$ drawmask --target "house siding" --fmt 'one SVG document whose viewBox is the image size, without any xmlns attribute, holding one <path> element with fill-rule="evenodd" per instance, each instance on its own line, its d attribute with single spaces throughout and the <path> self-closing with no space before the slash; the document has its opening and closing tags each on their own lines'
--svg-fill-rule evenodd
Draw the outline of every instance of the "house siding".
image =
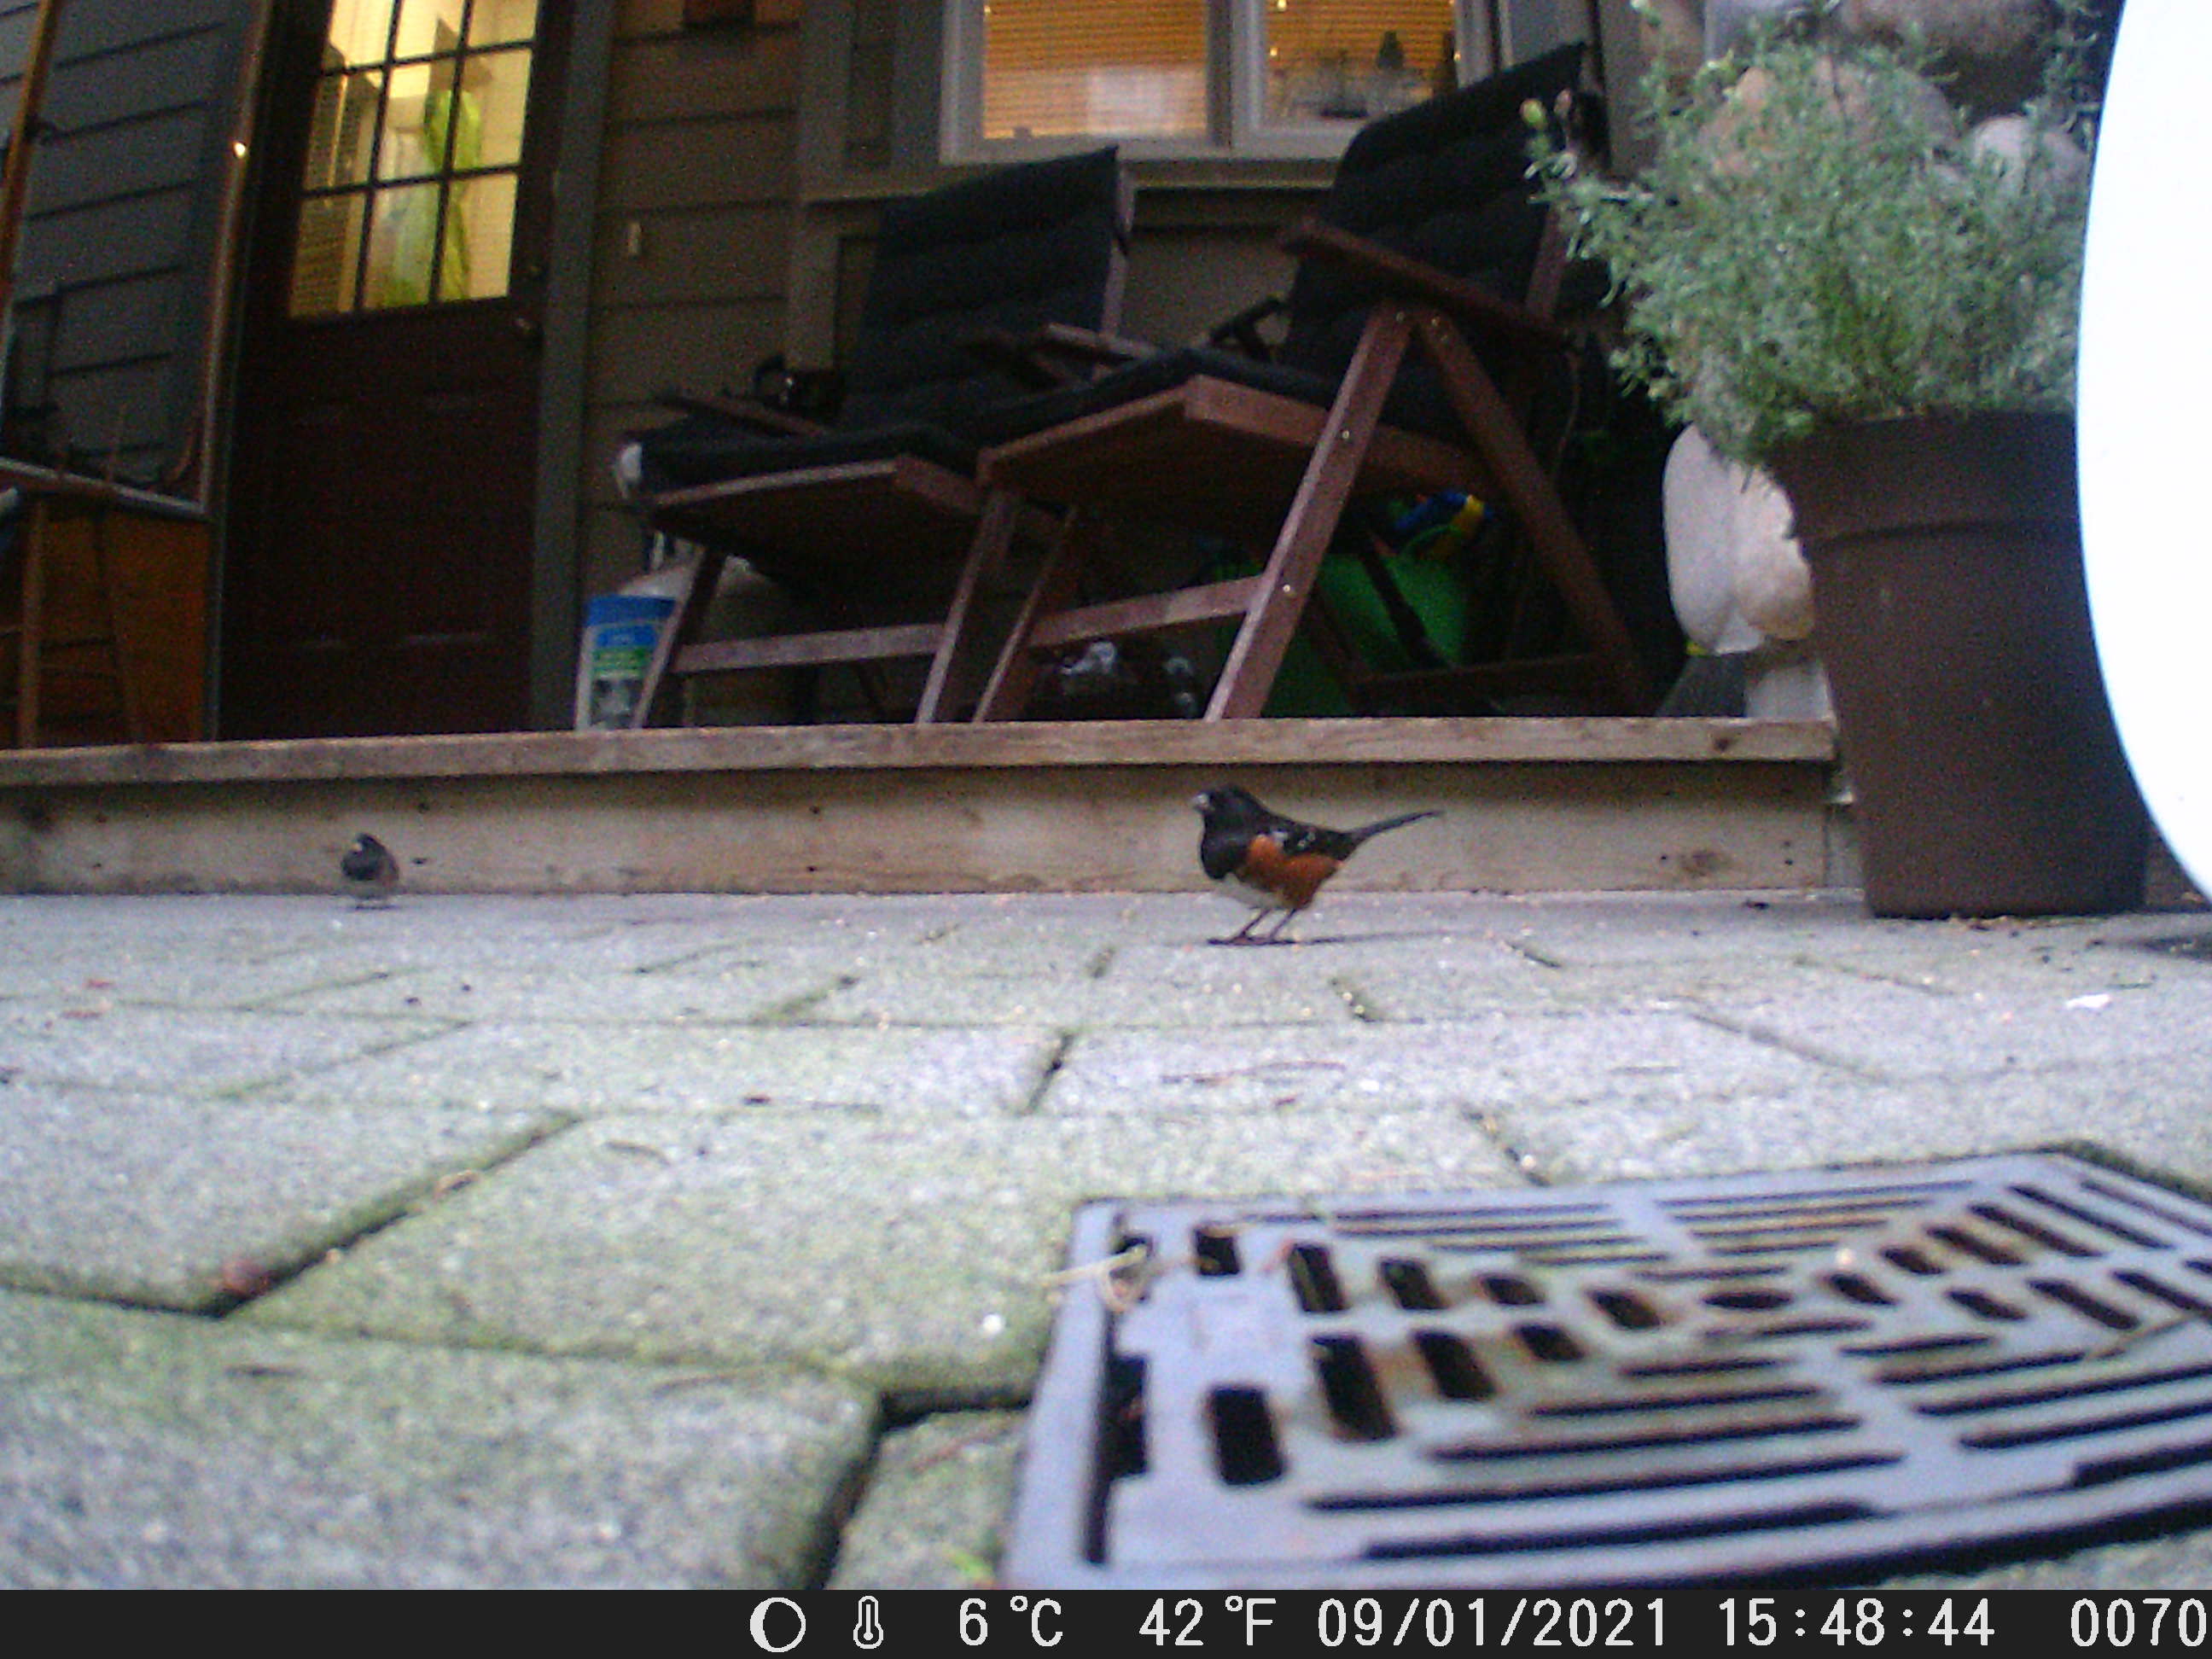
<svg viewBox="0 0 2212 1659">
<path fill-rule="evenodd" d="M 614 492 L 611 464 L 627 432 L 667 417 L 653 398 L 671 387 L 705 393 L 747 384 L 754 363 L 784 347 L 791 226 L 796 191 L 793 161 L 799 54 L 797 7 L 763 4 L 754 26 L 684 30 L 680 0 L 622 0 L 609 68 L 602 172 L 594 236 L 586 398 L 585 520 L 579 585 L 586 594 L 610 590 L 641 569 L 641 532 Z"/>
<path fill-rule="evenodd" d="M 211 276 L 240 91 L 238 79 L 253 8 L 241 0 L 174 0 L 155 8 L 126 0 L 75 0 L 62 13 L 40 137 L 31 172 L 16 290 L 19 374 L 12 398 L 51 401 L 58 416 L 58 436 L 85 464 L 136 483 L 160 485 L 198 441 L 212 307 Z M 11 125 L 37 7 L 22 0 L 0 0 L 0 121 Z"/>
</svg>

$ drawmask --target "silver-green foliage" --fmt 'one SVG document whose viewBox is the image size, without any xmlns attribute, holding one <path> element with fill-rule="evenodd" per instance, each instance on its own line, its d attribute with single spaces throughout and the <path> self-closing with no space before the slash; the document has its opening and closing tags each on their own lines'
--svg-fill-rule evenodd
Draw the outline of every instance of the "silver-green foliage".
<svg viewBox="0 0 2212 1659">
<path fill-rule="evenodd" d="M 1631 311 L 1623 368 L 1728 455 L 1754 462 L 1820 426 L 1913 413 L 2071 409 L 2087 186 L 2085 167 L 2065 164 L 2068 104 L 2046 97 L 2027 112 L 2037 141 L 2013 160 L 1973 150 L 1928 82 L 1895 52 L 1867 43 L 1826 43 L 1804 32 L 1765 37 L 1744 58 L 1709 64 L 1680 93 L 1655 69 L 1645 90 L 1657 123 L 1656 161 L 1633 183 L 1600 178 L 1540 137 L 1534 148 L 1549 197 L 1565 213 L 1580 252 L 1606 262 Z"/>
</svg>

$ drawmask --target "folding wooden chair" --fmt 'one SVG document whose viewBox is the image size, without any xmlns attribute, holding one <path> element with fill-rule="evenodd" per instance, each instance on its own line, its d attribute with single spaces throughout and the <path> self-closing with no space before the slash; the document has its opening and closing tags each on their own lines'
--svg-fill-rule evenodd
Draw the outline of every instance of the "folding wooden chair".
<svg viewBox="0 0 2212 1659">
<path fill-rule="evenodd" d="M 1272 362 L 1207 346 L 1148 356 L 1086 383 L 996 410 L 978 474 L 984 486 L 1073 507 L 1077 518 L 1030 594 L 980 702 L 977 720 L 1016 718 L 1029 696 L 1043 653 L 1096 639 L 1231 621 L 1239 625 L 1206 713 L 1211 720 L 1258 715 L 1313 592 L 1319 568 L 1354 496 L 1465 490 L 1504 507 L 1577 624 L 1583 651 L 1517 669 L 1548 684 L 1583 684 L 1624 713 L 1649 709 L 1653 695 L 1629 635 L 1524 426 L 1542 360 L 1566 361 L 1571 343 L 1552 319 L 1565 263 L 1564 246 L 1527 178 L 1527 104 L 1553 116 L 1579 91 L 1583 48 L 1576 45 L 1365 127 L 1348 147 L 1323 210 L 1285 240 L 1302 262 L 1288 301 L 1289 334 Z M 1269 551 L 1255 575 L 1092 605 L 1074 603 L 1104 527 L 1119 516 L 1163 521 Z"/>
<path fill-rule="evenodd" d="M 968 423 L 975 410 L 1036 387 L 976 343 L 1025 336 L 1043 326 L 1111 327 L 1118 319 L 1133 195 L 1111 149 L 998 171 L 886 208 L 839 412 L 824 426 L 765 405 L 688 398 L 684 418 L 636 437 L 649 522 L 703 548 L 648 671 L 632 725 L 647 724 L 674 682 L 704 674 L 849 662 L 865 671 L 895 659 L 929 659 L 914 720 L 927 724 L 957 707 L 956 670 L 965 657 L 981 583 L 1005 556 L 1025 515 L 1013 495 L 978 484 Z M 804 633 L 730 640 L 702 639 L 702 626 L 726 560 L 738 554 L 787 591 L 818 625 Z"/>
</svg>

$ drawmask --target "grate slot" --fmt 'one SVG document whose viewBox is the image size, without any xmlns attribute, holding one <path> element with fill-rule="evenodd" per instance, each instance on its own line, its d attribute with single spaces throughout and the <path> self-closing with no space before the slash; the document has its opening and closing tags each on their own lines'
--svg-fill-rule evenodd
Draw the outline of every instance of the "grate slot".
<svg viewBox="0 0 2212 1659">
<path fill-rule="evenodd" d="M 2212 1400 L 2201 1399 L 2172 1405 L 2019 1429 L 1977 1431 L 1960 1436 L 1960 1445 L 1973 1450 L 2007 1450 L 2132 1429 L 2212 1417 Z"/>
<path fill-rule="evenodd" d="M 1902 1357 L 1989 1348 L 1996 1340 L 1984 1334 L 1911 1339 L 1899 1341 L 1845 1345 L 1839 1352 L 1855 1358 L 1872 1358 Z"/>
<path fill-rule="evenodd" d="M 1771 1287 L 1711 1292 L 1703 1298 L 1707 1306 L 1734 1311 L 1768 1311 L 1789 1305 L 1795 1299 L 1788 1291 Z"/>
<path fill-rule="evenodd" d="M 2084 1463 L 2076 1473 L 2075 1486 L 2084 1489 L 2212 1465 L 2212 1439 L 2185 1443 L 2129 1456 L 2101 1459 Z"/>
<path fill-rule="evenodd" d="M 1140 1358 L 1111 1354 L 1104 1364 L 1096 1428 L 1098 1458 L 1085 1511 L 1083 1554 L 1086 1560 L 1101 1565 L 1109 1559 L 1108 1500 L 1115 1482 L 1146 1474 L 1148 1467 L 1144 1407 L 1146 1366 Z"/>
<path fill-rule="evenodd" d="M 1734 1484 L 1745 1480 L 1777 1481 L 1807 1479 L 1893 1467 L 1900 1461 L 1896 1455 L 1864 1455 L 1791 1459 L 1747 1470 L 1739 1462 L 1625 1474 L 1595 1474 L 1583 1478 L 1543 1476 L 1520 1480 L 1492 1480 L 1483 1484 L 1398 1492 L 1363 1492 L 1327 1496 L 1315 1500 L 1312 1508 L 1322 1512 L 1382 1512 L 1613 1497 L 1625 1494 L 1683 1491 Z"/>
<path fill-rule="evenodd" d="M 1234 1276 L 1242 1271 L 1235 1229 L 1218 1226 L 1200 1226 L 1192 1233 L 1192 1249 L 1197 1272 L 1203 1277 Z"/>
<path fill-rule="evenodd" d="M 1665 1322 L 1660 1311 L 1646 1300 L 1631 1292 L 1602 1289 L 1589 1291 L 1589 1299 L 1620 1329 L 1632 1331 L 1656 1329 Z"/>
<path fill-rule="evenodd" d="M 1295 1297 L 1301 1310 L 1310 1315 L 1343 1313 L 1348 1305 L 1328 1250 L 1324 1247 L 1307 1243 L 1291 1246 L 1285 1261 Z"/>
<path fill-rule="evenodd" d="M 2079 1259 L 2096 1255 L 2095 1249 L 2057 1231 L 1997 1203 L 1985 1203 L 1972 1206 L 1972 1212 L 1985 1221 L 2008 1230 L 2058 1253 Z"/>
<path fill-rule="evenodd" d="M 1808 1234 L 1832 1235 L 1845 1231 L 1860 1231 L 1887 1212 L 1869 1215 L 1820 1210 L 1778 1212 L 1698 1221 L 1691 1224 L 1691 1231 L 1702 1240 L 1713 1241 L 1768 1235 L 1788 1236 Z"/>
<path fill-rule="evenodd" d="M 2077 1285 L 2064 1280 L 2029 1280 L 2031 1287 L 2047 1298 L 2079 1313 L 2109 1329 L 2125 1332 L 2136 1329 L 2143 1322 L 2132 1313 L 2099 1298 Z"/>
<path fill-rule="evenodd" d="M 1535 1265 L 1568 1267 L 1596 1267 L 1613 1268 L 1632 1268 L 1666 1261 L 1664 1253 L 1625 1244 L 1604 1249 L 1559 1249 L 1527 1251 L 1526 1259 Z"/>
<path fill-rule="evenodd" d="M 2083 1204 L 2069 1202 L 2038 1187 L 2022 1186 L 2015 1189 L 2022 1196 L 2106 1233 L 2124 1243 L 2151 1249 L 2166 1249 L 2165 1241 L 2106 1216 Z"/>
<path fill-rule="evenodd" d="M 1620 1219 L 1602 1206 L 1571 1206 L 1553 1208 L 1536 1207 L 1526 1215 L 1505 1210 L 1414 1212 L 1375 1217 L 1363 1231 L 1443 1239 L 1468 1240 L 1487 1237 L 1539 1240 L 1556 1237 L 1564 1232 L 1620 1231 Z"/>
<path fill-rule="evenodd" d="M 2117 1280 L 2169 1305 L 2202 1318 L 2212 1319 L 2212 1304 L 2148 1273 L 2133 1270 L 2118 1272 L 2114 1276 Z"/>
<path fill-rule="evenodd" d="M 1829 1210 L 1851 1209 L 1887 1212 L 1917 1208 L 1967 1190 L 1968 1183 L 1939 1181 L 1863 1185 L 1807 1186 L 1743 1195 L 1718 1195 L 1668 1200 L 1666 1206 L 1675 1214 L 1686 1217 L 1751 1212 L 1779 1212 L 1816 1206 Z"/>
<path fill-rule="evenodd" d="M 1738 1420 L 1710 1425 L 1662 1424 L 1650 1428 L 1582 1437 L 1528 1437 L 1508 1448 L 1463 1443 L 1436 1447 L 1431 1455 L 1453 1462 L 1491 1462 L 1532 1457 L 1581 1457 L 1691 1449 L 1728 1442 L 1765 1441 L 1787 1436 L 1837 1434 L 1856 1430 L 1861 1419 L 1832 1412 L 1818 1413 L 1771 1413 L 1755 1421 Z"/>
<path fill-rule="evenodd" d="M 1413 1334 L 1413 1341 L 1440 1398 L 1456 1401 L 1477 1401 L 1491 1398 L 1498 1389 L 1468 1345 L 1453 1333 L 1425 1329 Z"/>
<path fill-rule="evenodd" d="M 2007 1267 L 2018 1265 L 2022 1259 L 2016 1252 L 1990 1243 L 1963 1227 L 1955 1225 L 1938 1225 L 1928 1229 L 1929 1237 L 1949 1245 L 1958 1251 L 1989 1265 Z"/>
<path fill-rule="evenodd" d="M 1984 1391 L 1954 1401 L 1920 1402 L 1916 1408 L 1929 1416 L 1947 1417 L 1994 1411 L 2018 1409 L 2156 1388 L 2212 1382 L 2212 1364 L 2121 1374 L 2089 1374 L 2036 1389 Z M 2197 1389 L 2212 1406 L 2212 1387 Z"/>
<path fill-rule="evenodd" d="M 1530 1322 L 1515 1326 L 1514 1334 L 1525 1351 L 1534 1358 L 1547 1364 L 1572 1364 L 1585 1358 L 1585 1351 L 1564 1325 Z"/>
<path fill-rule="evenodd" d="M 1837 1294 L 1850 1301 L 1868 1306 L 1895 1306 L 1895 1301 L 1877 1283 L 1863 1275 L 1853 1273 L 1839 1273 L 1826 1276 L 1824 1282 Z"/>
<path fill-rule="evenodd" d="M 1876 1380 L 1887 1386 L 1911 1387 L 2016 1374 L 2026 1371 L 2079 1364 L 2086 1357 L 2081 1350 L 2073 1349 L 2045 1354 L 2012 1355 L 1978 1364 L 1951 1365 L 1936 1364 L 1885 1366 L 1875 1372 Z"/>
<path fill-rule="evenodd" d="M 1263 1393 L 1258 1389 L 1241 1385 L 1214 1389 L 1209 1401 L 1217 1471 L 1223 1484 L 1233 1487 L 1265 1485 L 1281 1479 L 1285 1468 L 1273 1420 Z"/>
<path fill-rule="evenodd" d="M 1869 1328 L 1868 1321 L 1838 1317 L 1811 1317 L 1774 1321 L 1757 1325 L 1729 1325 L 1718 1327 L 1711 1333 L 1717 1339 L 1747 1341 L 1790 1341 L 1809 1336 L 1846 1334 Z"/>
<path fill-rule="evenodd" d="M 1448 1305 L 1423 1263 L 1404 1259 L 1387 1258 L 1379 1264 L 1378 1272 L 1387 1291 L 1398 1307 L 1413 1311 L 1439 1311 Z"/>
<path fill-rule="evenodd" d="M 2193 1213 L 2139 1191 L 2124 1189 L 2094 1177 L 2082 1181 L 2083 1189 L 2099 1197 L 2151 1215 L 2172 1226 L 2204 1237 L 2212 1237 L 2212 1224 L 2202 1213 Z"/>
<path fill-rule="evenodd" d="M 1711 1243 L 1709 1247 L 1715 1255 L 1723 1257 L 1765 1256 L 1779 1255 L 1799 1255 L 1831 1249 L 1846 1235 L 1840 1230 L 1830 1228 L 1814 1231 L 1796 1232 L 1767 1231 L 1754 1235 L 1732 1236 L 1727 1242 Z"/>
<path fill-rule="evenodd" d="M 1376 1559 L 1440 1559 L 1570 1548 L 1619 1547 L 1628 1545 L 1778 1531 L 1826 1525 L 1863 1517 L 1869 1512 L 1864 1505 L 1830 1502 L 1763 1512 L 1749 1512 L 1675 1523 L 1613 1528 L 1576 1532 L 1556 1531 L 1506 1537 L 1470 1534 L 1419 1542 L 1395 1541 L 1371 1546 L 1367 1554 Z"/>
<path fill-rule="evenodd" d="M 1517 1275 L 1493 1274 L 1484 1276 L 1480 1281 L 1484 1290 L 1492 1302 L 1504 1307 L 1524 1307 L 1541 1305 L 1545 1299 L 1541 1291 L 1533 1281 Z"/>
<path fill-rule="evenodd" d="M 1378 1441 L 1393 1437 L 1398 1431 L 1382 1386 L 1364 1346 L 1355 1339 L 1341 1337 L 1316 1338 L 1310 1347 L 1334 1431 L 1341 1437 L 1356 1441 Z"/>
<path fill-rule="evenodd" d="M 1538 1406 L 1531 1409 L 1529 1415 L 1547 1419 L 1582 1419 L 1650 1412 L 1702 1411 L 1820 1397 L 1822 1390 L 1810 1385 L 1787 1385 L 1765 1388 L 1676 1395 L 1640 1394 L 1632 1397 Z"/>
<path fill-rule="evenodd" d="M 1972 1287 L 1954 1287 L 1947 1292 L 1948 1298 L 1960 1307 L 1984 1318 L 2009 1323 L 2025 1320 L 2027 1316 L 2026 1310 L 1980 1289 Z"/>
<path fill-rule="evenodd" d="M 1492 1221 L 1482 1214 L 1391 1215 L 1351 1221 L 1334 1217 L 1349 1237 L 1387 1238 L 1413 1237 L 1478 1248 L 1513 1248 L 1555 1241 L 1563 1237 L 1620 1234 L 1617 1219 L 1601 1212 L 1577 1209 L 1552 1215 L 1509 1216 L 1501 1213 Z"/>
<path fill-rule="evenodd" d="M 1621 1368 L 1620 1376 L 1633 1379 L 1656 1379 L 1765 1371 L 1776 1368 L 1781 1362 L 1770 1358 L 1740 1357 L 1726 1358 L 1638 1364 Z"/>
</svg>

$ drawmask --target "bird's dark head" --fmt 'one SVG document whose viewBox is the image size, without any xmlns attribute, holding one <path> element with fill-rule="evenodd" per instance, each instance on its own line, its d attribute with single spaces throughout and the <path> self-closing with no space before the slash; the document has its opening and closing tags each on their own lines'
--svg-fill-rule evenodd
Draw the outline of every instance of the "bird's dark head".
<svg viewBox="0 0 2212 1659">
<path fill-rule="evenodd" d="M 1259 817 L 1264 812 L 1257 800 L 1248 792 L 1237 786 L 1218 786 L 1204 791 L 1194 797 L 1190 805 L 1208 822 Z"/>
<path fill-rule="evenodd" d="M 373 856 L 380 854 L 385 850 L 381 843 L 372 835 L 363 833 L 357 837 L 353 849 L 356 853 Z"/>
</svg>

